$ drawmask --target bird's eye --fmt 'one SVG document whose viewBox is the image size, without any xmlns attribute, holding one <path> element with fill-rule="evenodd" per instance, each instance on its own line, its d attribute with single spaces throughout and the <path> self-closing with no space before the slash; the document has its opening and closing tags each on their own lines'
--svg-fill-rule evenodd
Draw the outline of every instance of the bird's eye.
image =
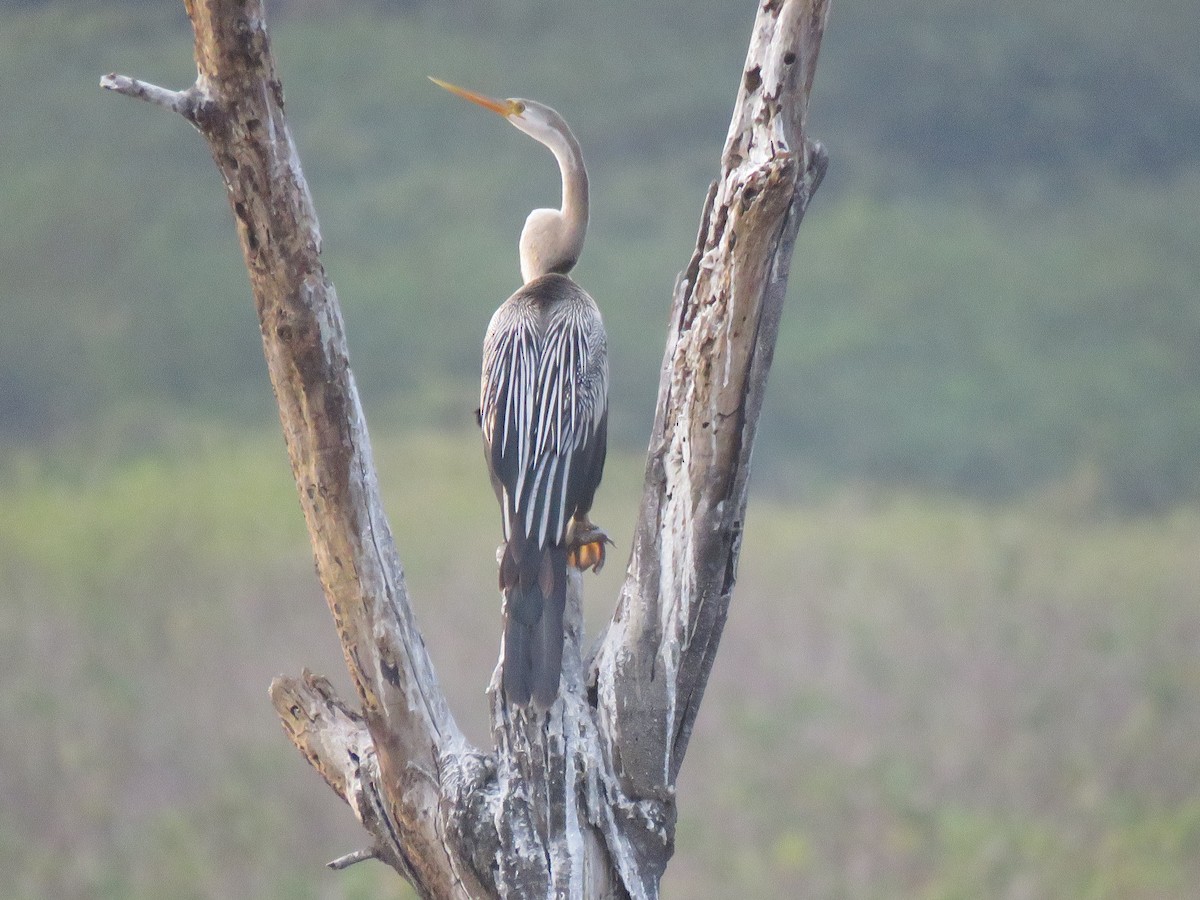
<svg viewBox="0 0 1200 900">
<path fill-rule="evenodd" d="M 516 114 L 519 115 L 524 114 L 526 107 L 524 103 L 517 100 L 514 104 L 514 109 Z"/>
</svg>

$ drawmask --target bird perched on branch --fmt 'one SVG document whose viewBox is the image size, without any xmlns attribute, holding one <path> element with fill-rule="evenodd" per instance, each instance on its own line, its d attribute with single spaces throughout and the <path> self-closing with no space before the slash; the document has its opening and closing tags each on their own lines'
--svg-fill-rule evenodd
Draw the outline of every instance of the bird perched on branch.
<svg viewBox="0 0 1200 900">
<path fill-rule="evenodd" d="M 606 451 L 608 365 L 605 330 L 596 302 L 568 276 L 580 256 L 588 220 L 588 180 L 579 144 L 563 118 L 547 105 L 524 99 L 495 100 L 432 78 L 437 85 L 500 115 L 553 152 L 562 175 L 562 209 L 534 209 L 527 218 L 518 243 L 523 284 L 493 315 L 484 340 L 480 416 L 487 465 L 502 509 L 505 543 L 500 554 L 500 586 L 505 596 L 502 686 L 508 703 L 548 708 L 557 697 L 561 674 L 568 567 L 600 569 L 608 537 L 587 519 L 602 473 Z"/>
</svg>

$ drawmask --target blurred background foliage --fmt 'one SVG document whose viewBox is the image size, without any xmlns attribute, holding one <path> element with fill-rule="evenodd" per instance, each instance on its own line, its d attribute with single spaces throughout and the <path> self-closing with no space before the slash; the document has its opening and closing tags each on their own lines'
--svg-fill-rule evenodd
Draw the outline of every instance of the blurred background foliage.
<svg viewBox="0 0 1200 900">
<path fill-rule="evenodd" d="M 980 0 L 834 0 L 810 121 L 834 161 L 802 232 L 759 445 L 745 559 L 727 637 L 681 785 L 680 851 L 664 885 L 668 896 L 1185 897 L 1200 878 L 1200 215 L 1200 30 L 1191 0 L 984 3 Z M 264 694 L 271 675 L 307 666 L 338 675 L 343 664 L 314 581 L 285 463 L 230 215 L 202 140 L 175 117 L 98 91 L 98 76 L 113 69 L 177 88 L 191 80 L 191 37 L 181 3 L 7 0 L 0 49 L 0 485 L 0 866 L 15 897 L 394 897 L 395 881 L 369 864 L 335 875 L 318 867 L 360 841 L 350 818 L 279 735 Z M 482 689 L 494 660 L 498 618 L 490 592 L 497 525 L 472 428 L 481 336 L 493 307 L 517 285 L 516 240 L 527 209 L 558 200 L 551 157 L 514 131 L 434 89 L 424 75 L 551 103 L 569 118 L 589 157 L 596 207 L 578 278 L 602 303 L 611 338 L 613 459 L 597 515 L 627 549 L 673 278 L 687 260 L 707 182 L 714 175 L 754 11 L 752 3 L 280 1 L 270 7 L 291 122 L 314 194 L 404 558 L 439 669 L 470 733 L 484 739 Z M 621 573 L 614 563 L 592 591 L 592 625 L 602 624 Z"/>
</svg>

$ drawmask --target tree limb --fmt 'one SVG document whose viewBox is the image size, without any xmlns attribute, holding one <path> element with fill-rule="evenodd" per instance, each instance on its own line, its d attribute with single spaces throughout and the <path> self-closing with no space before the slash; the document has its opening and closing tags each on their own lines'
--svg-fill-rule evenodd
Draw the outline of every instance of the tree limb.
<svg viewBox="0 0 1200 900">
<path fill-rule="evenodd" d="M 200 94 L 194 87 L 186 91 L 172 91 L 144 81 L 111 73 L 101 79 L 100 86 L 107 90 L 147 102 L 180 114 L 192 122 L 195 117 L 194 108 Z"/>
<path fill-rule="evenodd" d="M 627 578 L 611 625 L 593 665 L 608 755 L 616 762 L 622 787 L 630 798 L 645 798 L 673 808 L 675 782 L 726 619 L 736 572 L 747 494 L 750 455 L 776 337 L 796 231 L 828 162 L 823 148 L 804 139 L 805 114 L 828 7 L 826 0 L 766 0 L 760 7 L 724 152 L 721 172 L 706 201 L 694 255 L 676 286 L 641 507 Z"/>
<path fill-rule="evenodd" d="M 278 677 L 271 683 L 270 696 L 287 735 L 339 797 L 346 801 L 362 825 L 376 837 L 377 843 L 368 850 L 360 850 L 329 863 L 329 868 L 343 868 L 368 858 L 378 858 L 411 876 L 398 827 L 390 815 L 374 745 L 362 717 L 348 709 L 335 695 L 331 682 L 306 670 L 301 678 Z"/>
<path fill-rule="evenodd" d="M 270 51 L 262 0 L 185 0 L 195 34 L 196 84 L 187 91 L 173 92 L 118 75 L 106 77 L 104 87 L 180 112 L 204 134 L 227 188 L 260 321 L 264 352 L 320 578 L 359 698 L 383 785 L 376 837 L 382 848 L 393 843 L 381 823 L 394 821 L 407 875 L 421 891 L 447 884 L 445 895 L 469 896 L 475 883 L 453 885 L 456 863 L 442 838 L 443 824 L 428 811 L 440 809 L 440 766 L 467 747 L 452 717 L 415 624 L 393 538 L 383 512 L 365 420 L 350 367 L 340 308 L 320 258 L 322 236 L 285 115 L 283 92 Z M 317 752 L 319 741 L 306 737 L 324 777 L 350 777 Z M 288 688 L 306 703 L 317 699 L 293 682 Z"/>
<path fill-rule="evenodd" d="M 371 847 L 357 850 L 329 862 L 326 867 L 335 871 L 340 871 L 358 863 L 379 858 L 379 852 L 377 848 Z"/>
</svg>

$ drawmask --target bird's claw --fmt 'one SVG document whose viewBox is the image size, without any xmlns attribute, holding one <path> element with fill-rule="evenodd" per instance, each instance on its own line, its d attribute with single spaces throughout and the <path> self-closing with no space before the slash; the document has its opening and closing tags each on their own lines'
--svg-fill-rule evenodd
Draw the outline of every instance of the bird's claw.
<svg viewBox="0 0 1200 900">
<path fill-rule="evenodd" d="M 605 546 L 614 543 L 603 530 L 589 522 L 585 522 L 583 530 L 574 532 L 568 551 L 568 564 L 582 571 L 589 568 L 594 572 L 599 572 L 605 563 L 606 555 Z"/>
</svg>

